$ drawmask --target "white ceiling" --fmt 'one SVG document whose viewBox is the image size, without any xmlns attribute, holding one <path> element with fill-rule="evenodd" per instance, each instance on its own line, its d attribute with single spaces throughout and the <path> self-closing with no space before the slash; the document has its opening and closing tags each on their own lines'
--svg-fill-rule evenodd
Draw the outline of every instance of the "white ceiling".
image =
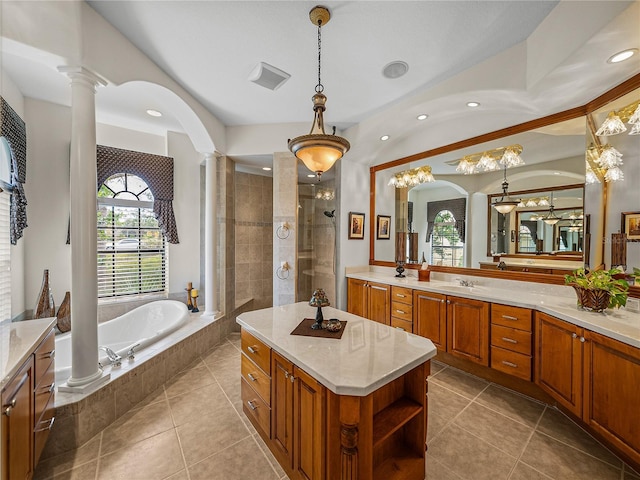
<svg viewBox="0 0 640 480">
<path fill-rule="evenodd" d="M 640 9 L 637 1 L 599 0 L 562 2 L 538 0 L 502 1 L 485 0 L 473 1 L 342 1 L 322 2 L 332 11 L 332 19 L 322 30 L 322 79 L 328 99 L 325 122 L 345 131 L 352 144 L 352 158 L 378 164 L 371 151 L 383 158 L 385 149 L 402 148 L 409 154 L 424 150 L 458 140 L 582 104 L 640 71 L 640 55 L 615 67 L 606 63 L 607 56 L 625 48 L 640 47 Z M 307 12 L 318 3 L 306 1 L 122 1 L 90 0 L 90 5 L 227 126 L 274 124 L 301 122 L 311 124 L 313 116 L 311 99 L 317 79 L 317 36 Z M 129 84 L 97 91 L 97 120 L 146 131 L 183 130 L 179 122 L 158 103 L 160 96 L 147 84 Z M 69 82 L 50 65 L 34 62 L 12 50 L 10 41 L 4 41 L 2 65 L 26 96 L 70 105 Z M 247 81 L 250 71 L 262 60 L 291 74 L 290 80 L 274 92 Z M 409 63 L 407 75 L 393 80 L 382 77 L 383 66 L 397 59 Z M 271 151 L 241 157 L 242 162 L 255 168 L 271 163 Z M 580 15 L 568 19 L 558 14 L 558 9 L 580 8 Z M 528 54 L 519 56 L 515 65 L 511 51 L 525 42 Z M 142 113 L 149 107 L 164 111 L 160 121 Z M 464 103 L 479 99 L 481 107 L 472 112 Z M 388 132 L 393 139 L 382 145 L 378 136 Z M 416 113 L 429 113 L 427 121 L 416 122 Z M 631 15 L 619 15 L 633 4 L 635 9 Z M 449 174 L 450 166 L 433 167 Z"/>
</svg>

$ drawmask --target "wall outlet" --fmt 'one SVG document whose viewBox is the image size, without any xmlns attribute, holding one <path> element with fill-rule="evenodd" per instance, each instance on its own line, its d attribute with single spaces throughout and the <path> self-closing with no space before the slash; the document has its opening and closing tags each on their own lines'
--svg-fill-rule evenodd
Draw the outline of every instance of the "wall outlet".
<svg viewBox="0 0 640 480">
<path fill-rule="evenodd" d="M 632 311 L 636 312 L 640 312 L 640 299 L 632 298 L 627 298 L 626 307 L 626 309 Z"/>
</svg>

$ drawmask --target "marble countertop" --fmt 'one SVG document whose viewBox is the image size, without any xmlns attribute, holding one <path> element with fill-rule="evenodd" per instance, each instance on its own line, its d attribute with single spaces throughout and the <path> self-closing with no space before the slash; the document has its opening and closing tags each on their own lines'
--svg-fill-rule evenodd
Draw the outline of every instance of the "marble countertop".
<svg viewBox="0 0 640 480">
<path fill-rule="evenodd" d="M 347 321 L 342 338 L 336 339 L 289 335 L 304 318 L 315 318 L 316 308 L 309 306 L 306 301 L 294 304 L 270 308 L 244 313 L 237 317 L 237 323 L 280 354 L 304 370 L 333 392 L 340 395 L 365 396 L 435 356 L 436 349 L 432 342 L 425 338 L 329 307 L 323 307 L 324 319 L 335 318 Z"/>
<path fill-rule="evenodd" d="M 0 324 L 0 390 L 4 387 L 5 383 L 9 381 L 27 359 L 28 357 L 51 330 L 57 320 L 53 317 L 48 318 Z"/>
<path fill-rule="evenodd" d="M 507 266 L 511 266 L 539 268 L 547 268 L 563 270 L 574 270 L 583 266 L 583 262 L 559 261 L 529 260 L 516 260 L 503 258 L 502 260 Z M 480 261 L 482 262 L 477 262 L 481 265 L 494 265 L 497 270 L 498 262 L 485 261 L 487 262 Z"/>
<path fill-rule="evenodd" d="M 347 277 L 399 286 L 426 291 L 502 304 L 528 308 L 540 311 L 632 346 L 640 348 L 640 313 L 623 308 L 619 309 L 609 309 L 602 313 L 590 312 L 578 309 L 575 293 L 570 286 L 538 284 L 533 282 L 506 281 L 463 275 L 464 279 L 473 281 L 474 287 L 461 287 L 458 281 L 433 279 L 434 273 L 430 282 L 418 281 L 416 277 L 396 278 L 392 273 L 370 272 L 347 273 Z"/>
</svg>

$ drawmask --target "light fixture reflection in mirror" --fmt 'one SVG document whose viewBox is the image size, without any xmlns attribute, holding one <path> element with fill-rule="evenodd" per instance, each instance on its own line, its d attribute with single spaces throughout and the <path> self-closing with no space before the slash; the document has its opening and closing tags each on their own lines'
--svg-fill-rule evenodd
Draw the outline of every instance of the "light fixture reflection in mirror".
<svg viewBox="0 0 640 480">
<path fill-rule="evenodd" d="M 521 200 L 513 199 L 509 196 L 508 189 L 508 184 L 506 174 L 506 170 L 507 166 L 505 163 L 504 170 L 504 179 L 502 183 L 502 188 L 503 192 L 501 197 L 495 201 L 492 205 L 497 211 L 504 215 L 509 213 L 515 209 Z"/>
</svg>

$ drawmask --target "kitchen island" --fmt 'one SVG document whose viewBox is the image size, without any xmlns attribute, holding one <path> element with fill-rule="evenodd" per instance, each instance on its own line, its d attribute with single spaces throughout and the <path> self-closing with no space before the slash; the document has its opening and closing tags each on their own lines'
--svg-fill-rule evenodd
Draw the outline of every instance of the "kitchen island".
<svg viewBox="0 0 640 480">
<path fill-rule="evenodd" d="M 346 323 L 341 339 L 290 334 L 304 318 L 315 318 L 316 310 L 305 302 L 244 313 L 236 319 L 242 328 L 242 392 L 243 410 L 291 479 L 333 480 L 380 479 L 424 479 L 427 419 L 427 377 L 436 349 L 430 340 L 329 307 L 323 307 L 324 319 L 336 318 Z"/>
</svg>

